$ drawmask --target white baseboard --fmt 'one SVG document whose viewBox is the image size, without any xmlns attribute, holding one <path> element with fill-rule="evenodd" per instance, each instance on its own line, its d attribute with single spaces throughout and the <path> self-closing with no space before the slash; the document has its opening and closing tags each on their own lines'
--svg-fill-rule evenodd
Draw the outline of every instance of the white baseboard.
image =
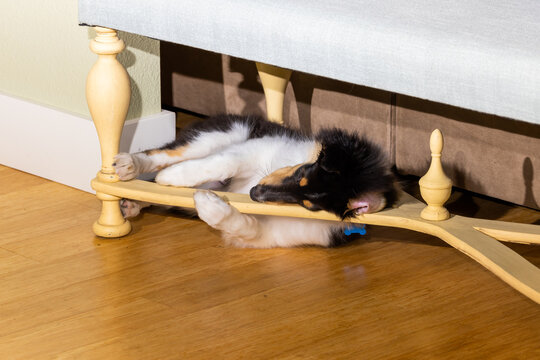
<svg viewBox="0 0 540 360">
<path fill-rule="evenodd" d="M 0 94 L 0 164 L 20 170 L 89 192 L 94 192 L 90 186 L 90 181 L 101 167 L 100 150 L 97 134 L 92 121 L 83 117 L 75 115 L 20 99 Z M 160 113 L 138 119 L 126 121 L 121 139 L 120 152 L 134 152 L 157 147 L 175 139 L 175 114 L 167 110 Z"/>
</svg>

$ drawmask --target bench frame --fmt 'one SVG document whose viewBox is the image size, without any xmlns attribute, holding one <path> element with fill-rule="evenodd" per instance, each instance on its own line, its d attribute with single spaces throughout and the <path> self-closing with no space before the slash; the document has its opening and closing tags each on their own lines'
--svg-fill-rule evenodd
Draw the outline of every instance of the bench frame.
<svg viewBox="0 0 540 360">
<path fill-rule="evenodd" d="M 431 165 L 425 176 L 420 179 L 421 194 L 428 206 L 404 192 L 396 207 L 373 214 L 362 215 L 349 221 L 359 223 L 404 228 L 436 236 L 472 258 L 527 297 L 540 304 L 540 269 L 497 240 L 530 244 L 540 244 L 540 226 L 469 218 L 450 214 L 443 206 L 450 196 L 452 183 L 444 173 L 440 160 L 443 147 L 443 137 L 439 130 L 434 130 L 430 140 L 432 159 Z M 194 207 L 193 196 L 195 189 L 160 186 L 154 183 L 137 180 L 120 182 L 112 166 L 114 157 L 118 152 L 121 133 L 130 101 L 130 90 L 129 75 L 115 57 L 125 48 L 124 42 L 118 38 L 115 30 L 95 26 L 97 37 L 89 43 L 91 50 L 99 56 L 87 78 L 86 93 L 89 109 L 98 133 L 101 151 L 102 166 L 92 184 L 98 199 L 102 201 L 102 211 L 93 228 L 96 235 L 108 238 L 122 237 L 131 231 L 131 224 L 122 217 L 119 200 L 126 198 L 173 206 Z M 297 205 L 276 205 L 253 202 L 247 194 L 215 192 L 243 213 L 297 217 L 341 221 L 334 215 L 323 211 L 311 212 Z M 267 107 L 267 115 L 270 120 L 282 123 L 284 93 L 292 71 L 265 64 L 256 63 L 264 90 Z"/>
</svg>

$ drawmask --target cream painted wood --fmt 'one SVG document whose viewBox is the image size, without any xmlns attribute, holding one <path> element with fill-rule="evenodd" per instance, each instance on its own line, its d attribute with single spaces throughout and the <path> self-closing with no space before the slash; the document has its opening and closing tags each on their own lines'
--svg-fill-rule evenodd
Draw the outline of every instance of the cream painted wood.
<svg viewBox="0 0 540 360">
<path fill-rule="evenodd" d="M 97 37 L 89 43 L 91 50 L 98 55 L 97 61 L 91 69 L 87 77 L 86 94 L 89 109 L 97 131 L 100 143 L 102 163 L 102 167 L 97 176 L 102 182 L 117 182 L 118 178 L 112 165 L 114 156 L 118 153 L 120 138 L 130 102 L 130 84 L 129 77 L 125 69 L 115 57 L 125 48 L 124 42 L 117 37 L 116 31 L 106 28 L 96 27 Z M 120 198 L 97 191 L 97 197 L 103 202 L 101 215 L 95 223 L 93 228 L 96 235 L 104 237 L 117 237 L 125 235 L 131 231 L 130 223 L 124 219 L 121 213 L 119 203 Z"/>
<path fill-rule="evenodd" d="M 497 238 L 499 228 L 507 228 L 500 240 L 513 241 L 525 238 L 530 243 L 540 243 L 540 227 L 535 225 L 508 223 L 498 221 L 480 220 L 459 216 L 453 216 L 445 221 L 432 221 L 423 219 L 420 215 L 425 205 L 408 194 L 403 193 L 397 207 L 376 213 L 359 216 L 349 221 L 359 223 L 404 228 L 436 236 L 480 263 L 514 288 L 540 304 L 540 270 L 512 250 L 491 237 L 476 230 L 478 224 L 483 229 L 489 229 L 485 233 Z M 94 179 L 91 184 L 97 192 L 113 194 L 118 197 L 127 198 L 168 205 L 194 208 L 193 194 L 196 190 L 191 188 L 165 187 L 153 183 L 136 180 L 112 183 Z M 296 205 L 283 205 L 265 204 L 252 201 L 248 195 L 231 193 L 215 192 L 242 213 L 306 218 L 339 221 L 340 219 L 334 215 L 325 211 L 313 212 Z"/>
<path fill-rule="evenodd" d="M 505 222 L 488 221 L 476 220 L 475 223 L 474 229 L 494 238 L 501 241 L 531 245 L 532 244 L 540 245 L 540 236 L 534 232 L 538 232 L 538 225 L 531 225 L 531 232 L 525 232 L 521 225 L 524 224 L 520 224 Z"/>
<path fill-rule="evenodd" d="M 265 96 L 267 112 L 267 118 L 272 121 L 279 123 L 283 123 L 283 106 L 285 93 L 292 71 L 290 70 L 277 67 L 261 63 L 256 63 L 257 69 L 259 73 Z"/>
<path fill-rule="evenodd" d="M 426 208 L 422 209 L 421 216 L 423 219 L 437 221 L 449 219 L 450 215 L 448 210 L 442 206 L 449 198 L 451 194 L 452 184 L 451 180 L 447 177 L 443 170 L 441 160 L 443 145 L 443 137 L 441 131 L 437 129 L 432 132 L 430 139 L 430 147 L 432 160 L 428 172 L 420 179 L 419 184 L 422 197 L 427 204 Z"/>
</svg>

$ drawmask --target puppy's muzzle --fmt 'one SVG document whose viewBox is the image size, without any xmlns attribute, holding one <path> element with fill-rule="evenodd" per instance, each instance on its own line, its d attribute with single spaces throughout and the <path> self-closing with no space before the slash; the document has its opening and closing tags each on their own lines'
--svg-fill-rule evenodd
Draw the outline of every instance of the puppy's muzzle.
<svg viewBox="0 0 540 360">
<path fill-rule="evenodd" d="M 250 198 L 255 201 L 262 202 L 264 202 L 264 193 L 265 193 L 262 186 L 261 185 L 257 185 L 250 189 Z"/>
<path fill-rule="evenodd" d="M 250 196 L 252 200 L 259 202 L 287 203 L 298 203 L 298 199 L 294 194 L 279 187 L 267 185 L 262 185 L 260 184 L 253 187 L 250 191 Z"/>
</svg>

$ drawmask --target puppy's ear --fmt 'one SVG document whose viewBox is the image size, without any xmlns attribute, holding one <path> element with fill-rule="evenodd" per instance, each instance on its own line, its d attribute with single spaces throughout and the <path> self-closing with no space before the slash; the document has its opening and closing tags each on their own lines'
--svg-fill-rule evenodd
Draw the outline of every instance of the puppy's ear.
<svg viewBox="0 0 540 360">
<path fill-rule="evenodd" d="M 317 161 L 318 164 L 321 169 L 328 173 L 336 174 L 340 175 L 340 170 L 338 162 L 330 156 L 326 148 L 324 147 L 323 147 L 320 152 L 319 157 Z"/>
<path fill-rule="evenodd" d="M 320 166 L 325 172 L 338 175 L 340 174 L 340 171 L 336 168 L 330 166 L 324 165 L 321 164 Z"/>
</svg>

